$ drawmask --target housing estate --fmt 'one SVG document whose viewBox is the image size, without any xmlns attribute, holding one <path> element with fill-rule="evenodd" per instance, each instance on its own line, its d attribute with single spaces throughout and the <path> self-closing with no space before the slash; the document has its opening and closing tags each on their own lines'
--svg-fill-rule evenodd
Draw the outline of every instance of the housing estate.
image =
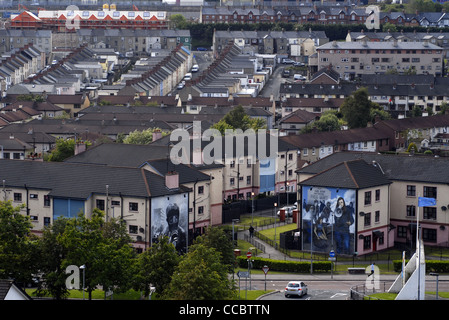
<svg viewBox="0 0 449 320">
<path fill-rule="evenodd" d="M 326 229 L 326 237 L 313 237 L 314 250 L 325 251 L 332 244 L 330 235 L 333 222 L 342 214 L 338 210 L 337 199 L 341 197 L 345 201 L 346 210 L 353 216 L 346 221 L 351 221 L 352 228 L 345 229 L 346 236 L 339 248 L 345 248 L 351 254 L 364 254 L 398 245 L 405 250 L 414 250 L 416 238 L 416 228 L 418 219 L 422 233 L 422 239 L 426 245 L 439 246 L 447 246 L 449 239 L 449 227 L 447 217 L 448 189 L 448 177 L 445 169 L 448 164 L 447 158 L 416 156 L 385 155 L 376 153 L 354 152 L 342 152 L 333 154 L 298 170 L 299 194 L 301 207 L 300 212 L 302 219 L 297 225 L 306 227 L 310 213 L 310 208 L 317 200 L 319 204 L 329 202 L 333 212 L 328 220 L 322 222 Z M 428 197 L 436 199 L 437 206 L 418 207 L 418 197 Z M 334 248 L 336 248 L 338 239 L 334 237 Z M 310 242 L 306 237 L 305 244 L 310 246 Z M 323 212 L 323 206 L 319 212 Z"/>
</svg>

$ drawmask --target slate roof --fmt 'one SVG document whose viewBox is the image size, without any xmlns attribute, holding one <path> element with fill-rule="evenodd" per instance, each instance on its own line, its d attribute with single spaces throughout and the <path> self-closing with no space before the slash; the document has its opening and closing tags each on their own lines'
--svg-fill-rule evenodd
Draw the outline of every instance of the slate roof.
<svg viewBox="0 0 449 320">
<path fill-rule="evenodd" d="M 143 145 L 110 143 L 100 144 L 96 146 L 88 148 L 86 151 L 66 159 L 65 162 L 76 163 L 118 166 L 139 168 L 146 160 L 163 159 L 167 159 L 168 153 L 168 146 Z"/>
<path fill-rule="evenodd" d="M 382 173 L 379 169 L 369 164 L 363 160 L 352 160 L 342 162 L 326 170 L 321 172 L 310 178 L 302 181 L 300 184 L 310 186 L 321 186 L 352 189 L 361 189 L 378 186 L 389 184 L 391 183 Z"/>
<path fill-rule="evenodd" d="M 191 190 L 181 185 L 179 189 L 173 190 L 169 190 L 165 185 L 165 178 L 143 169 L 120 167 L 91 165 L 60 162 L 45 162 L 10 160 L 3 159 L 0 162 L 0 175 L 5 181 L 5 187 L 13 187 L 22 188 L 26 185 L 29 188 L 34 189 L 50 190 L 49 195 L 53 197 L 59 197 L 85 200 L 93 194 L 105 194 L 107 184 L 109 187 L 109 194 L 136 197 L 154 197 L 190 191 Z"/>
<path fill-rule="evenodd" d="M 390 180 L 413 181 L 447 184 L 449 183 L 449 159 L 442 157 L 438 158 L 426 156 L 390 155 L 365 152 L 337 152 L 300 169 L 296 172 L 308 174 L 316 174 L 335 166 L 345 161 L 350 161 L 358 159 L 370 164 L 376 164 L 384 172 L 386 177 Z"/>
</svg>

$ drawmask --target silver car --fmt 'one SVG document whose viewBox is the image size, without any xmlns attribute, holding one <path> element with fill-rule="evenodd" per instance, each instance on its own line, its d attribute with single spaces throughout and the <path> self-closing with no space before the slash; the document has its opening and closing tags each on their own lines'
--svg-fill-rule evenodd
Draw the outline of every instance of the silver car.
<svg viewBox="0 0 449 320">
<path fill-rule="evenodd" d="M 287 285 L 284 292 L 284 296 L 287 297 L 295 295 L 301 297 L 307 294 L 307 285 L 303 284 L 305 283 L 301 281 L 290 281 Z"/>
</svg>

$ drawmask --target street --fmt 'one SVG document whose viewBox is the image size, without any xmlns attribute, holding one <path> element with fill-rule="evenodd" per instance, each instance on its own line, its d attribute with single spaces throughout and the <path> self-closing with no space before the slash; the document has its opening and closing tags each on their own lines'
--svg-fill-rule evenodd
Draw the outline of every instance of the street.
<svg viewBox="0 0 449 320">
<path fill-rule="evenodd" d="M 331 280 L 327 281 L 319 280 L 314 280 L 304 281 L 308 288 L 307 294 L 302 297 L 293 297 L 285 298 L 284 293 L 285 287 L 288 281 L 282 280 L 270 280 L 267 276 L 266 287 L 267 290 L 277 290 L 278 292 L 264 296 L 259 300 L 285 300 L 289 301 L 304 300 L 346 300 L 349 296 L 349 292 L 350 288 L 358 284 L 362 284 L 360 280 L 351 281 Z M 251 290 L 265 290 L 265 280 L 251 280 Z M 242 291 L 246 290 L 246 283 L 249 287 L 249 280 L 241 279 L 240 282 L 240 290 Z M 295 278 L 293 276 L 291 280 L 301 280 L 300 275 Z"/>
</svg>

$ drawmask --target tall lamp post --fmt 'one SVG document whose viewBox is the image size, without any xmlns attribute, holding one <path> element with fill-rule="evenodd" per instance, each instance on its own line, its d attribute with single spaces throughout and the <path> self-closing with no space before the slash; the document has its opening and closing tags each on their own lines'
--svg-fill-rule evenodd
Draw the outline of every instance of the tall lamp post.
<svg viewBox="0 0 449 320">
<path fill-rule="evenodd" d="M 274 238 L 274 245 L 275 249 L 277 249 L 276 240 L 276 212 L 277 204 L 275 201 L 273 209 L 274 213 L 273 216 L 274 214 L 274 227 L 275 231 Z"/>
<path fill-rule="evenodd" d="M 254 196 L 255 196 L 254 192 L 251 193 L 252 201 L 252 214 L 251 218 L 252 217 L 251 221 L 251 225 L 255 224 L 253 223 L 254 207 Z"/>
<path fill-rule="evenodd" d="M 80 265 L 80 269 L 84 270 L 83 271 L 83 301 L 85 298 L 85 273 L 86 265 L 82 265 L 81 267 Z"/>
</svg>

